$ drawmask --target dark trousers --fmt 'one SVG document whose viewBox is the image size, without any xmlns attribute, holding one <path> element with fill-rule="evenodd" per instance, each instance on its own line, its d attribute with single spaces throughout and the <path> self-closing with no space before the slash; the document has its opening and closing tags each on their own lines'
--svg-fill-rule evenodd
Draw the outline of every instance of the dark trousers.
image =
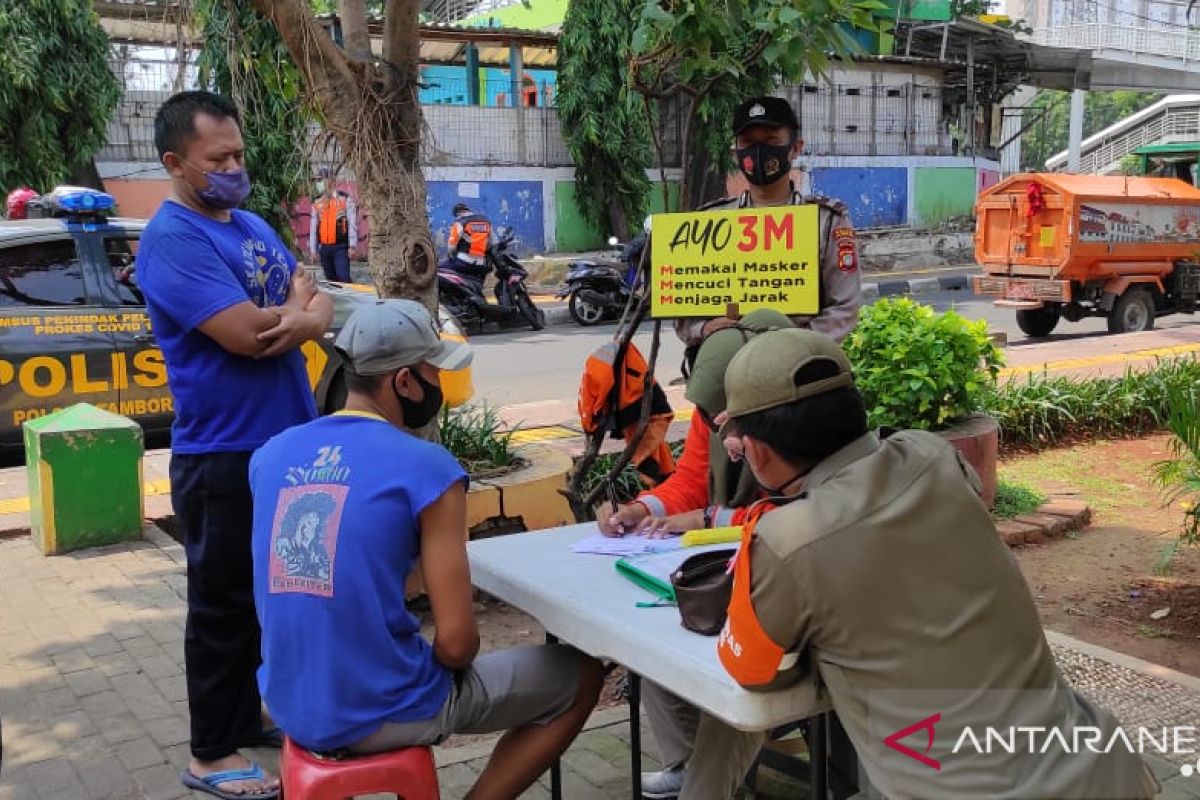
<svg viewBox="0 0 1200 800">
<path fill-rule="evenodd" d="M 342 244 L 336 244 L 332 245 L 320 244 L 319 249 L 320 262 L 325 276 L 327 280 L 343 282 L 351 282 L 351 277 L 348 245 Z"/>
<path fill-rule="evenodd" d="M 173 507 L 183 533 L 187 558 L 188 608 L 184 645 L 191 732 L 191 752 L 197 759 L 208 761 L 227 756 L 262 733 L 261 704 L 255 675 L 260 662 L 260 630 L 254 607 L 251 548 L 252 506 L 248 475 L 250 452 L 192 455 L 172 454 L 170 469 Z"/>
</svg>

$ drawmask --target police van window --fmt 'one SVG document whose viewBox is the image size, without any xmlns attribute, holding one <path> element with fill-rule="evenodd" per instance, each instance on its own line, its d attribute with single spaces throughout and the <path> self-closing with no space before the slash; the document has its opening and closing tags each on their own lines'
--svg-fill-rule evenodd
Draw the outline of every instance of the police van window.
<svg viewBox="0 0 1200 800">
<path fill-rule="evenodd" d="M 145 300 L 136 280 L 135 261 L 138 250 L 139 239 L 121 235 L 120 237 L 107 237 L 103 238 L 105 254 L 115 280 L 121 305 L 140 306 L 145 305 Z"/>
<path fill-rule="evenodd" d="M 84 305 L 87 300 L 82 267 L 72 238 L 0 248 L 0 309 L 27 306 L 57 306 Z"/>
</svg>

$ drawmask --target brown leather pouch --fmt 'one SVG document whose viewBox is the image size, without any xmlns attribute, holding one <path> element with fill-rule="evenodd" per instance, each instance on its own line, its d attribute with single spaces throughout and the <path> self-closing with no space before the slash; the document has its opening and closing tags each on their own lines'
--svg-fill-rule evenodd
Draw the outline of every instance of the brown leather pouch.
<svg viewBox="0 0 1200 800">
<path fill-rule="evenodd" d="M 689 630 L 705 635 L 717 635 L 724 625 L 732 590 L 733 577 L 727 566 L 737 551 L 730 548 L 699 553 L 686 559 L 670 577 L 683 626 Z"/>
</svg>

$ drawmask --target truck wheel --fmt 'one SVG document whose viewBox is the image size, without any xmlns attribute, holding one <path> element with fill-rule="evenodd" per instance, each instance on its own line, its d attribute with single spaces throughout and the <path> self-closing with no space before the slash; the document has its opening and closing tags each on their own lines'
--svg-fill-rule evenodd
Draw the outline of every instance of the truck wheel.
<svg viewBox="0 0 1200 800">
<path fill-rule="evenodd" d="M 1149 292 L 1143 289 L 1130 289 L 1117 299 L 1108 317 L 1108 329 L 1110 333 L 1120 333 L 1146 331 L 1153 329 L 1155 318 L 1154 304 Z"/>
<path fill-rule="evenodd" d="M 1019 329 L 1030 337 L 1037 338 L 1048 336 L 1054 329 L 1060 318 L 1059 310 L 1046 306 L 1039 309 L 1025 309 L 1016 311 L 1016 319 Z"/>
</svg>

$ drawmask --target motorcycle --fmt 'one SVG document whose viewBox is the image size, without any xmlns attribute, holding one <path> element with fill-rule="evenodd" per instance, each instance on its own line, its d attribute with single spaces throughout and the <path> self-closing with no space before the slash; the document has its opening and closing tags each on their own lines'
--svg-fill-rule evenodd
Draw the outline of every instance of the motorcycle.
<svg viewBox="0 0 1200 800">
<path fill-rule="evenodd" d="M 625 246 L 621 262 L 599 259 L 581 259 L 570 262 L 564 285 L 555 293 L 558 299 L 567 299 L 569 314 L 581 326 L 595 325 L 606 319 L 614 319 L 619 316 L 638 286 L 641 249 L 645 243 L 645 235 L 641 234 Z M 618 243 L 615 237 L 609 240 L 610 247 L 616 247 Z"/>
<path fill-rule="evenodd" d="M 490 304 L 484 294 L 482 282 L 466 276 L 454 270 L 445 262 L 438 267 L 438 284 L 439 300 L 467 331 L 476 332 L 487 322 L 508 323 L 521 316 L 537 332 L 545 327 L 545 313 L 531 300 L 524 283 L 530 273 L 507 251 L 516 236 L 511 227 L 505 226 L 497 229 L 497 241 L 488 248 L 485 262 L 488 274 L 494 273 L 496 280 L 494 291 L 496 302 Z"/>
</svg>

